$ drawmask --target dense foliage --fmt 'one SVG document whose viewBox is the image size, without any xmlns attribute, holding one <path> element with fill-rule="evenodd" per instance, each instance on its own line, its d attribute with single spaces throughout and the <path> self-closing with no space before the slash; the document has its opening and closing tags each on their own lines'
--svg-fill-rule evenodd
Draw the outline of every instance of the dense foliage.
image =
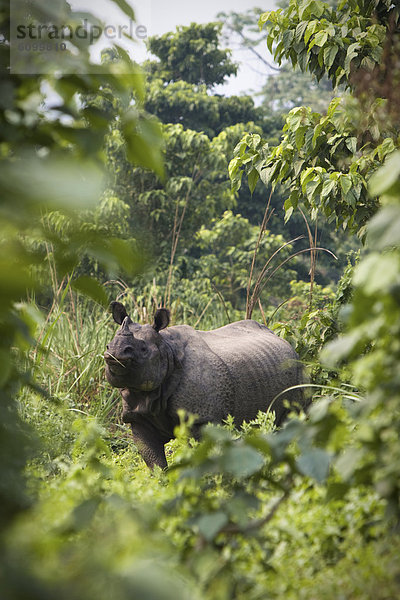
<svg viewBox="0 0 400 600">
<path fill-rule="evenodd" d="M 365 224 L 376 211 L 378 204 L 375 198 L 371 198 L 368 192 L 367 183 L 368 176 L 381 164 L 386 155 L 392 153 L 395 148 L 396 131 L 391 131 L 379 145 L 372 143 L 362 144 L 362 151 L 357 139 L 357 131 L 351 112 L 345 110 L 343 99 L 334 99 L 329 107 L 326 115 L 314 114 L 309 107 L 300 107 L 292 109 L 287 116 L 284 130 L 285 134 L 281 143 L 270 151 L 268 144 L 258 135 L 251 134 L 244 138 L 235 151 L 236 158 L 231 162 L 230 171 L 236 189 L 239 184 L 244 164 L 249 177 L 249 184 L 253 189 L 259 177 L 265 184 L 281 182 L 289 184 L 290 193 L 285 203 L 286 220 L 290 217 L 300 202 L 309 209 L 313 219 L 321 212 L 327 217 L 329 222 L 335 221 L 337 226 L 342 226 L 363 235 Z"/>
<path fill-rule="evenodd" d="M 264 32 L 257 27 L 257 21 L 262 10 L 257 7 L 244 12 L 219 13 L 218 17 L 224 22 L 223 31 L 229 47 L 240 49 L 242 54 L 246 53 L 249 58 L 249 66 L 258 73 L 267 71 L 268 75 L 259 95 L 262 107 L 267 109 L 267 114 L 283 114 L 295 106 L 308 106 L 317 111 L 323 112 L 334 95 L 332 84 L 325 75 L 318 82 L 314 75 L 307 71 L 302 71 L 298 68 L 294 69 L 289 62 L 281 63 L 279 67 L 265 57 L 266 42 Z M 274 4 L 282 8 L 287 8 L 289 0 L 280 0 Z"/>
<path fill-rule="evenodd" d="M 290 194 L 285 204 L 287 220 L 301 201 L 310 209 L 314 219 L 321 210 L 338 225 L 349 226 L 367 238 L 369 253 L 356 268 L 353 279 L 354 297 L 346 312 L 347 335 L 333 342 L 324 349 L 325 360 L 332 367 L 347 359 L 353 385 L 363 389 L 366 396 L 356 413 L 361 425 L 351 447 L 338 462 L 345 483 L 372 483 L 387 500 L 390 510 L 398 512 L 400 498 L 395 465 L 399 449 L 394 432 L 399 414 L 397 387 L 392 381 L 397 380 L 397 330 L 398 240 L 389 222 L 397 220 L 398 181 L 399 113 L 393 104 L 393 93 L 398 81 L 398 68 L 392 71 L 393 59 L 399 47 L 399 11 L 390 2 L 339 2 L 335 9 L 322 2 L 298 3 L 291 1 L 287 10 L 260 16 L 260 27 L 267 23 L 270 47 L 275 43 L 275 55 L 278 61 L 284 55 L 319 75 L 326 72 L 334 83 L 344 78 L 354 94 L 347 101 L 333 100 L 326 116 L 317 115 L 306 108 L 293 109 L 288 115 L 285 128 L 287 132 L 280 146 L 270 150 L 258 135 L 245 136 L 236 148 L 230 171 L 234 187 L 239 187 L 243 170 L 248 174 L 250 188 L 260 178 L 264 183 L 286 180 L 289 184 Z M 371 72 L 386 85 L 380 88 L 369 89 L 370 94 L 385 90 L 386 98 L 366 97 L 364 78 L 369 82 Z M 367 132 L 360 130 L 360 122 L 372 123 Z M 339 62 L 334 64 L 332 52 Z M 296 25 L 296 34 L 289 28 Z M 361 120 L 359 112 L 366 110 Z M 362 71 L 355 76 L 357 67 Z"/>
<path fill-rule="evenodd" d="M 128 230 L 123 235 L 133 231 L 152 258 L 145 276 L 146 281 L 155 280 L 164 300 L 171 304 L 176 318 L 180 319 L 201 302 L 209 317 L 219 302 L 225 316 L 240 314 L 245 308 L 246 261 L 250 261 L 257 239 L 255 227 L 259 226 L 266 204 L 265 194 L 260 189 L 252 198 L 244 188 L 238 195 L 230 189 L 227 167 L 235 145 L 246 130 L 253 129 L 274 138 L 278 122 L 254 107 L 254 101 L 248 96 L 226 98 L 207 90 L 204 83 L 189 81 L 182 74 L 172 78 L 167 75 L 169 61 L 161 52 L 157 62 L 147 61 L 145 67 L 148 75 L 145 107 L 163 120 L 165 177 L 161 180 L 148 170 L 131 167 L 121 135 L 119 121 L 115 120 L 107 144 L 109 172 L 107 204 L 103 204 L 108 225 L 118 231 L 123 220 Z M 181 28 L 164 36 L 175 47 L 185 47 L 185 56 L 200 69 L 203 57 L 188 41 L 188 31 L 194 29 L 193 38 L 207 40 L 210 33 L 218 40 L 220 26 L 193 25 L 189 28 Z M 262 295 L 265 302 L 272 297 L 278 304 L 288 292 L 289 273 L 278 271 L 270 286 Z M 269 240 L 263 242 L 272 252 L 291 239 L 279 215 L 268 230 Z M 216 259 L 216 248 L 204 243 L 204 230 L 225 228 L 229 223 L 233 237 L 230 243 L 228 231 L 216 244 L 220 257 Z M 304 261 L 293 262 L 292 276 L 296 279 L 298 271 L 305 272 Z M 130 282 L 139 296 L 144 295 L 143 280 Z M 248 235 L 235 236 L 234 232 L 242 229 L 246 219 Z M 217 275 L 223 254 L 230 257 L 225 263 L 229 269 L 222 267 Z M 258 261 L 269 259 L 264 251 Z M 149 43 L 150 50 L 157 40 L 152 38 Z M 169 293 L 173 282 L 175 299 Z M 226 211 L 231 211 L 229 221 L 225 218 Z M 208 305 L 210 294 L 216 298 Z M 231 249 L 235 244 L 238 250 L 233 254 Z M 110 223 L 114 214 L 116 222 Z M 304 224 L 299 224 L 303 234 Z"/>
<path fill-rule="evenodd" d="M 399 77 L 390 47 L 398 48 L 399 13 L 391 2 L 325 2 L 291 0 L 285 9 L 263 15 L 259 21 L 278 60 L 285 57 L 348 87 L 347 98 L 333 100 L 325 115 L 303 106 L 290 110 L 281 139 L 277 139 L 277 118 L 256 110 L 248 99 L 228 99 L 212 94 L 211 86 L 234 71 L 227 52 L 218 48 L 219 25 L 191 26 L 150 41 L 159 62 L 145 65 L 147 82 L 121 49 L 104 53 L 102 65 L 92 65 L 88 52 L 66 54 L 66 61 L 78 61 L 82 75 L 63 75 L 62 65 L 37 78 L 8 74 L 7 44 L 2 43 L 0 179 L 4 195 L 0 211 L 0 363 L 1 549 L 0 586 L 4 599 L 173 599 L 347 598 L 389 600 L 399 596 L 398 525 L 400 510 L 399 463 L 400 186 L 399 113 L 393 89 Z M 104 380 L 102 351 L 115 330 L 106 308 L 110 297 L 123 294 L 134 318 L 147 323 L 157 305 L 168 303 L 174 320 L 209 329 L 251 313 L 293 344 L 309 371 L 312 402 L 308 415 L 294 415 L 281 430 L 274 430 L 272 408 L 250 423 L 206 427 L 201 443 L 189 439 L 191 417 L 186 414 L 167 448 L 169 471 L 148 473 L 122 421 L 118 394 Z M 319 278 L 316 261 L 325 250 L 317 237 L 323 225 L 347 265 L 338 283 L 334 277 Z M 362 256 L 346 261 L 335 226 L 354 231 L 366 244 Z M 79 21 L 81 17 L 62 1 L 47 16 Z M 7 6 L 0 2 L 3 41 L 7 39 Z M 126 1 L 114 1 L 131 18 L 135 17 Z M 286 225 L 277 213 L 278 201 L 285 204 Z M 240 184 L 245 172 L 253 196 Z M 302 232 L 311 248 L 296 245 Z M 55 91 L 59 102 L 50 110 L 48 103 Z M 371 73 L 382 83 L 369 86 Z M 168 51 L 175 61 L 167 68 Z M 270 186 L 282 186 L 270 196 Z"/>
<path fill-rule="evenodd" d="M 208 87 L 223 83 L 224 79 L 237 72 L 237 65 L 230 60 L 230 51 L 221 49 L 218 44 L 221 27 L 221 23 L 210 23 L 203 26 L 193 23 L 189 26 L 182 26 L 177 29 L 178 35 L 171 32 L 163 35 L 150 38 L 148 45 L 150 51 L 159 59 L 159 63 L 152 63 L 154 71 L 159 71 L 164 81 L 177 81 L 182 80 L 189 83 L 202 84 Z"/>
<path fill-rule="evenodd" d="M 72 60 L 83 69 L 83 74 L 60 77 L 55 74 L 63 65 L 49 65 L 49 74 L 41 78 L 10 75 L 8 69 L 9 61 L 7 3 L 1 2 L 2 42 L 0 46 L 2 75 L 1 86 L 1 163 L 0 180 L 3 192 L 0 217 L 1 235 L 0 302 L 1 410 L 1 450 L 5 473 L 1 485 L 2 520 L 6 520 L 25 502 L 18 468 L 25 459 L 15 448 L 29 449 L 12 399 L 21 381 L 29 381 L 29 374 L 17 372 L 12 347 L 29 345 L 35 324 L 35 313 L 22 302 L 28 287 L 30 295 L 41 289 L 41 283 L 37 270 L 47 259 L 57 266 L 58 277 L 69 277 L 84 253 L 96 259 L 112 272 L 125 255 L 132 255 L 131 245 L 111 236 L 106 240 L 95 231 L 84 231 L 75 224 L 67 235 L 49 226 L 48 216 L 55 211 L 75 222 L 81 209 L 95 207 L 102 187 L 101 161 L 103 140 L 109 129 L 107 115 L 97 107 L 86 107 L 82 110 L 78 95 L 95 88 L 107 98 L 110 84 L 121 106 L 120 119 L 126 124 L 125 131 L 131 159 L 161 172 L 161 140 L 156 134 L 157 123 L 142 108 L 144 85 L 138 67 L 130 63 L 127 55 L 111 65 L 91 65 L 88 52 L 83 49 L 79 56 L 69 52 L 64 58 L 70 68 Z M 107 304 L 107 296 L 98 283 L 83 276 L 74 283 L 76 289 L 84 290 Z M 51 119 L 46 114 L 43 104 L 45 100 L 45 86 L 59 98 Z M 67 3 L 61 2 L 59 15 L 77 24 L 81 17 L 73 12 Z M 52 17 L 40 6 L 32 10 L 32 18 L 41 22 L 45 11 L 45 21 Z M 51 260 L 47 253 L 52 247 Z"/>
</svg>

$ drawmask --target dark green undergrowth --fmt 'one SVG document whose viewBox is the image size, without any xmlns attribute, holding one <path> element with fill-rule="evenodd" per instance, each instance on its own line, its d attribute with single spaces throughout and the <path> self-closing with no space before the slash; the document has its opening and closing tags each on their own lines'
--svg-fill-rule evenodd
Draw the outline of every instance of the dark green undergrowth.
<svg viewBox="0 0 400 600">
<path fill-rule="evenodd" d="M 193 441 L 184 420 L 176 432 L 177 438 L 167 445 L 168 472 L 149 472 L 131 440 L 128 427 L 121 423 L 119 399 L 103 378 L 102 350 L 114 328 L 107 313 L 84 300 L 77 313 L 77 303 L 55 310 L 38 336 L 43 346 L 31 352 L 38 383 L 49 392 L 46 397 L 25 387 L 19 397 L 19 413 L 32 429 L 41 449 L 25 468 L 30 505 L 8 530 L 2 572 L 7 598 L 81 598 L 204 598 L 208 599 L 315 598 L 395 598 L 399 591 L 398 542 L 392 522 L 386 515 L 386 503 L 369 485 L 346 486 L 340 466 L 343 445 L 349 444 L 358 426 L 356 396 L 349 400 L 344 391 L 318 389 L 310 415 L 295 416 L 283 429 L 275 431 L 272 414 L 259 414 L 257 419 L 237 429 L 230 418 L 224 426 L 208 426 L 200 443 Z"/>
<path fill-rule="evenodd" d="M 341 498 L 335 497 L 336 478 L 332 474 L 323 485 L 299 474 L 288 479 L 287 466 L 275 464 L 268 452 L 255 450 L 255 440 L 266 440 L 271 433 L 271 426 L 262 416 L 239 433 L 230 426 L 210 428 L 200 444 L 188 440 L 183 425 L 176 440 L 168 445 L 167 453 L 171 467 L 167 473 L 149 472 L 132 444 L 124 438 L 118 449 L 113 451 L 109 434 L 94 417 L 74 416 L 66 409 L 42 406 L 41 426 L 43 434 L 53 425 L 53 437 L 46 435 L 43 451 L 27 468 L 32 505 L 7 533 L 8 551 L 2 572 L 10 586 L 10 598 L 24 597 L 27 587 L 32 598 L 32 580 L 39 591 L 36 597 L 91 597 L 191 598 L 395 598 L 398 593 L 398 542 L 384 516 L 385 503 L 370 489 L 360 485 Z M 281 481 L 288 481 L 286 491 L 281 490 Z M 296 456 L 298 451 L 292 447 L 289 452 Z M 26 398 L 28 404 L 36 402 Z"/>
</svg>

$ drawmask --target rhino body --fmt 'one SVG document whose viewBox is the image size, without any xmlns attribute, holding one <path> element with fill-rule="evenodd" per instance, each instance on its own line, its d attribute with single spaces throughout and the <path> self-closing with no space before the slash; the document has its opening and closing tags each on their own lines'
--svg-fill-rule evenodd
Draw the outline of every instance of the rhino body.
<svg viewBox="0 0 400 600">
<path fill-rule="evenodd" d="M 294 407 L 304 402 L 300 390 L 291 390 L 274 401 L 275 397 L 287 388 L 301 383 L 301 368 L 297 355 L 288 343 L 277 336 L 265 326 L 251 320 L 239 321 L 211 331 L 198 331 L 186 325 L 173 326 L 167 329 L 169 314 L 166 309 L 158 309 L 153 325 L 139 325 L 131 320 L 122 304 L 114 302 L 112 306 L 114 319 L 121 326 L 105 352 L 106 376 L 110 384 L 121 389 L 123 404 L 123 420 L 131 425 L 134 440 L 146 464 L 151 468 L 155 465 L 165 468 L 167 464 L 163 445 L 174 437 L 174 428 L 179 422 L 178 409 L 198 415 L 192 432 L 195 437 L 199 436 L 201 427 L 208 422 L 221 423 L 230 413 L 237 424 L 256 417 L 258 411 L 266 411 L 271 405 L 277 425 L 281 423 L 287 414 L 285 399 Z"/>
</svg>

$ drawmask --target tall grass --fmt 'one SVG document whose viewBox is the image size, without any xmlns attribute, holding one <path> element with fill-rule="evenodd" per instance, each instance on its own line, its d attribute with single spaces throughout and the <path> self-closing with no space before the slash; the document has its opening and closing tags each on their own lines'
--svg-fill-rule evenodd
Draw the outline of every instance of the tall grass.
<svg viewBox="0 0 400 600">
<path fill-rule="evenodd" d="M 119 395 L 118 390 L 111 388 L 105 380 L 103 354 L 107 343 L 113 335 L 115 328 L 110 315 L 105 309 L 92 301 L 72 291 L 69 280 L 57 302 L 57 295 L 45 321 L 37 333 L 37 344 L 31 351 L 29 359 L 32 365 L 36 382 L 45 390 L 47 397 L 43 402 L 45 406 L 58 406 L 67 411 L 95 417 L 111 431 L 117 439 L 126 428 L 121 424 Z"/>
</svg>

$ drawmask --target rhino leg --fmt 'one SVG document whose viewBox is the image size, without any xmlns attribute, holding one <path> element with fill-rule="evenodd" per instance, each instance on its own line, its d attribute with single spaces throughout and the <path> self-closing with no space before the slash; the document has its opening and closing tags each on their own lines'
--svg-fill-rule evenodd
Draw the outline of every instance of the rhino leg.
<svg viewBox="0 0 400 600">
<path fill-rule="evenodd" d="M 164 442 L 157 431 L 150 423 L 138 421 L 131 423 L 131 426 L 134 442 L 137 447 L 140 454 L 149 468 L 152 469 L 156 466 L 158 466 L 162 469 L 166 469 L 168 467 L 164 447 Z"/>
</svg>

